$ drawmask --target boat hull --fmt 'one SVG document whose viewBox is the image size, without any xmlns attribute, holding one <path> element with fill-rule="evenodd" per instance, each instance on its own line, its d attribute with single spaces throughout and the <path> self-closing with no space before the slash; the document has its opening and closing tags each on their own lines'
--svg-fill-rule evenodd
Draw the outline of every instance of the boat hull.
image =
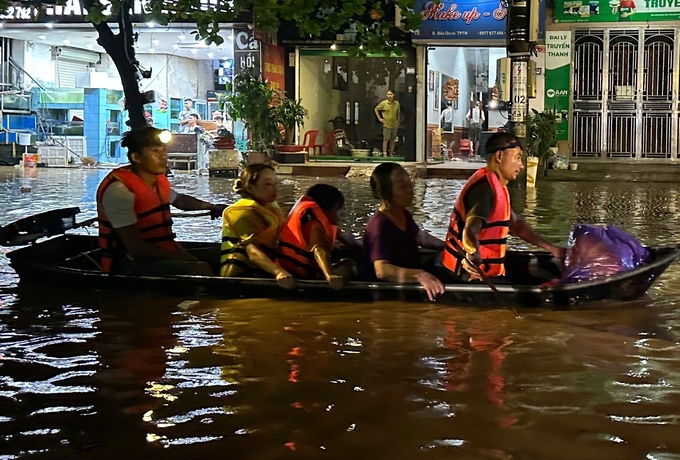
<svg viewBox="0 0 680 460">
<path fill-rule="evenodd" d="M 8 253 L 12 266 L 20 277 L 20 288 L 37 285 L 69 288 L 137 292 L 145 291 L 166 295 L 188 296 L 205 295 L 223 298 L 277 298 L 310 301 L 339 301 L 370 302 L 378 300 L 428 301 L 423 287 L 415 284 L 400 285 L 395 283 L 352 281 L 342 291 L 331 291 L 325 281 L 299 281 L 293 291 L 282 290 L 273 279 L 208 277 L 204 276 L 147 276 L 106 274 L 98 270 L 88 253 L 96 249 L 96 237 L 84 235 L 61 235 Z M 586 282 L 540 287 L 541 278 L 534 275 L 538 271 L 546 277 L 558 275 L 559 271 L 549 254 L 538 252 L 508 252 L 507 268 L 510 273 L 516 273 L 527 283 L 518 285 L 497 285 L 498 293 L 481 283 L 450 284 L 446 286 L 446 292 L 437 298 L 437 302 L 453 305 L 551 307 L 569 308 L 595 301 L 608 299 L 622 301 L 638 299 L 645 295 L 650 286 L 680 254 L 677 247 L 650 248 L 652 260 L 639 268 L 607 278 Z M 214 245 L 214 243 L 182 243 L 189 251 Z"/>
</svg>

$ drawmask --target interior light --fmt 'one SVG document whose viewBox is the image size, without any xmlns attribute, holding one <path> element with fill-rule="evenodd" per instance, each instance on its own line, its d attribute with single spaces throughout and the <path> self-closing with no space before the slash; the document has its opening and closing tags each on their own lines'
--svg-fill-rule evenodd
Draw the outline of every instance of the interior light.
<svg viewBox="0 0 680 460">
<path fill-rule="evenodd" d="M 207 55 L 207 57 L 212 58 L 214 57 L 214 54 L 212 52 L 208 52 Z"/>
<path fill-rule="evenodd" d="M 166 144 L 169 143 L 172 138 L 172 133 L 168 130 L 164 130 L 159 133 L 159 139 L 162 143 Z"/>
<path fill-rule="evenodd" d="M 149 47 L 148 52 L 153 54 L 154 52 L 155 54 L 155 48 L 150 48 Z"/>
<path fill-rule="evenodd" d="M 178 39 L 180 40 L 184 40 L 185 39 L 185 35 L 178 35 Z"/>
<path fill-rule="evenodd" d="M 44 26 L 49 29 L 53 28 L 53 24 L 51 23 L 45 23 Z"/>
<path fill-rule="evenodd" d="M 62 42 L 64 45 L 68 45 L 70 44 L 70 40 L 66 39 L 62 40 Z"/>
<path fill-rule="evenodd" d="M 47 37 L 44 35 L 39 35 L 38 38 L 42 40 L 45 40 Z"/>
<path fill-rule="evenodd" d="M 159 44 L 159 40 L 155 39 L 156 40 L 152 40 L 152 44 L 154 45 L 158 45 Z"/>
<path fill-rule="evenodd" d="M 154 28 L 156 24 L 154 23 L 156 22 L 148 22 L 146 23 L 147 27 L 152 28 Z"/>
<path fill-rule="evenodd" d="M 195 49 L 190 49 L 190 51 L 192 54 L 196 54 L 197 52 L 197 50 Z"/>
<path fill-rule="evenodd" d="M 91 44 L 87 44 L 85 45 L 87 49 L 93 49 L 93 45 Z"/>
<path fill-rule="evenodd" d="M 335 43 L 331 45 L 330 48 L 330 49 L 335 50 L 337 49 L 337 45 Z"/>
<path fill-rule="evenodd" d="M 172 47 L 174 50 L 178 50 L 179 49 L 179 45 L 177 44 L 173 44 Z"/>
</svg>

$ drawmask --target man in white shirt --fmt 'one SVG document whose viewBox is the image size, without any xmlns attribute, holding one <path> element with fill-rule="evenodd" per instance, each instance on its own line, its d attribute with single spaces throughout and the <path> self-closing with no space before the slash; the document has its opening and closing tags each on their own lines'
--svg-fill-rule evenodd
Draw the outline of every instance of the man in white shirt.
<svg viewBox="0 0 680 460">
<path fill-rule="evenodd" d="M 193 108 L 193 100 L 190 98 L 185 98 L 184 103 L 185 109 L 180 112 L 179 115 L 180 124 L 179 133 L 185 133 L 194 132 L 190 128 L 189 124 L 191 123 L 190 119 L 190 115 L 194 115 L 196 118 L 196 120 L 200 119 L 200 116 L 197 110 Z"/>
<path fill-rule="evenodd" d="M 173 191 L 165 175 L 167 164 L 167 147 L 160 137 L 161 130 L 149 127 L 129 131 L 123 135 L 121 146 L 127 148 L 131 165 L 114 170 L 105 177 L 97 190 L 97 205 L 99 224 L 99 243 L 102 250 L 102 269 L 106 272 L 146 275 L 194 274 L 209 275 L 213 274 L 210 266 L 188 253 L 175 240 L 172 232 L 169 205 L 185 210 L 209 210 L 212 217 L 219 217 L 226 206 L 213 204 Z"/>
<path fill-rule="evenodd" d="M 453 128 L 452 124 L 453 118 L 453 109 L 451 105 L 451 102 L 447 102 L 447 107 L 442 112 L 440 116 L 440 126 L 444 132 L 453 132 Z"/>
<path fill-rule="evenodd" d="M 485 120 L 484 112 L 481 107 L 481 102 L 477 101 L 474 107 L 469 110 L 466 116 L 466 118 L 470 124 L 469 131 L 469 138 L 473 145 L 473 152 L 479 152 L 479 143 L 483 124 Z"/>
</svg>

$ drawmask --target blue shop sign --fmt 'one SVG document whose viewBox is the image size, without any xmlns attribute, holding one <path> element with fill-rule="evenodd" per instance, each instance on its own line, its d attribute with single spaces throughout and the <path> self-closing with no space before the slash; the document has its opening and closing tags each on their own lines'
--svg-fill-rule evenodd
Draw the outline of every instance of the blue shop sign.
<svg viewBox="0 0 680 460">
<path fill-rule="evenodd" d="M 432 0 L 416 0 L 415 10 L 420 12 L 422 19 L 421 26 L 413 33 L 413 37 L 421 40 L 428 39 L 440 40 L 451 39 L 506 39 L 506 22 L 507 10 L 505 6 L 506 2 L 497 0 L 487 1 L 464 0 L 456 1 L 449 1 L 443 0 L 438 4 Z M 545 0 L 539 0 L 539 37 L 543 39 L 545 31 Z"/>
</svg>

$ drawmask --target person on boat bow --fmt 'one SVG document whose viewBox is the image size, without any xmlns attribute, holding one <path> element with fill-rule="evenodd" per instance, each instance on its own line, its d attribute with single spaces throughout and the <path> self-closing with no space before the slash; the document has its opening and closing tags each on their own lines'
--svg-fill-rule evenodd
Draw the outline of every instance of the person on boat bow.
<svg viewBox="0 0 680 460">
<path fill-rule="evenodd" d="M 126 132 L 122 137 L 121 146 L 127 148 L 130 165 L 115 169 L 104 178 L 97 190 L 97 206 L 99 226 L 99 245 L 101 249 L 101 269 L 106 272 L 148 275 L 168 275 L 181 274 L 210 275 L 214 274 L 209 264 L 200 260 L 187 252 L 175 241 L 170 210 L 170 204 L 182 210 L 208 210 L 214 218 L 218 217 L 226 206 L 213 204 L 173 191 L 165 174 L 167 169 L 167 140 L 163 139 L 161 130 L 148 126 Z"/>
<path fill-rule="evenodd" d="M 256 277 L 265 272 L 275 277 L 278 284 L 285 289 L 293 289 L 295 282 L 293 275 L 275 263 L 277 245 L 284 223 L 284 216 L 276 201 L 278 180 L 274 170 L 271 166 L 263 164 L 251 164 L 242 170 L 240 177 L 234 184 L 234 191 L 240 194 L 242 198 L 224 210 L 221 252 L 221 276 L 228 277 L 243 276 Z"/>
<path fill-rule="evenodd" d="M 350 259 L 344 259 L 331 265 L 330 254 L 337 241 L 347 245 L 361 246 L 352 236 L 340 232 L 338 228 L 344 203 L 344 196 L 337 188 L 327 184 L 314 184 L 295 204 L 291 210 L 280 237 L 277 262 L 282 267 L 299 279 L 325 279 L 333 290 L 340 290 L 347 280 L 356 275 L 356 264 Z"/>
<path fill-rule="evenodd" d="M 382 163 L 375 168 L 370 179 L 370 184 L 374 197 L 380 200 L 379 209 L 368 221 L 363 242 L 363 263 L 364 277 L 371 279 L 379 279 L 399 283 L 418 283 L 424 287 L 429 299 L 433 301 L 436 295 L 444 293 L 444 285 L 438 278 L 422 268 L 419 246 L 440 251 L 444 248 L 444 243 L 418 227 L 407 208 L 412 205 L 414 195 L 413 184 L 407 171 L 397 163 Z"/>
<path fill-rule="evenodd" d="M 550 252 L 555 258 L 565 259 L 566 250 L 547 241 L 519 216 L 512 211 L 507 184 L 516 178 L 523 168 L 523 149 L 518 138 L 514 134 L 498 132 L 490 136 L 486 143 L 487 165 L 472 175 L 464 186 L 454 205 L 446 238 L 446 247 L 442 256 L 442 263 L 449 271 L 453 279 L 480 279 L 478 272 L 470 263 L 474 264 L 488 277 L 498 281 L 510 281 L 511 276 L 506 275 L 504 262 L 508 236 L 510 232 L 527 242 Z"/>
</svg>

